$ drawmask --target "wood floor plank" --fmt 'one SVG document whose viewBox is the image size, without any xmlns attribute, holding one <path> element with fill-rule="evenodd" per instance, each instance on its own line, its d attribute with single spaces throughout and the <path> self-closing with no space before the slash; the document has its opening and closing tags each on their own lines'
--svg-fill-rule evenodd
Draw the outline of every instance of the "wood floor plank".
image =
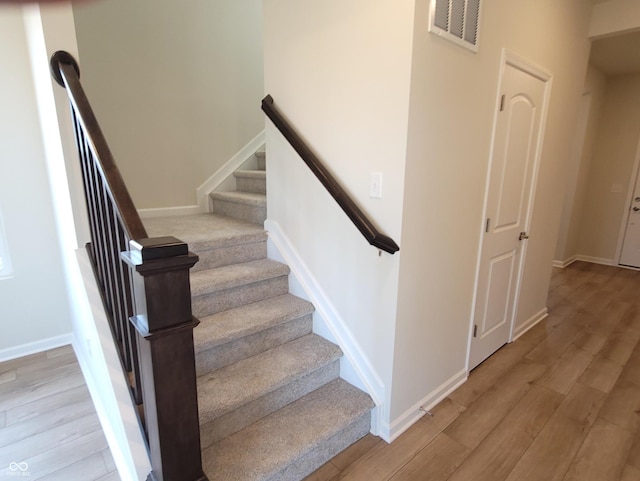
<svg viewBox="0 0 640 481">
<path fill-rule="evenodd" d="M 302 481 L 329 481 L 335 477 L 340 472 L 332 462 L 333 461 L 329 461 L 308 476 Z"/>
<path fill-rule="evenodd" d="M 7 370 L 3 372 L 0 373 L 0 384 L 11 382 L 16 380 L 17 374 L 17 370 L 15 369 L 11 369 L 13 370 Z"/>
<path fill-rule="evenodd" d="M 607 337 L 602 335 L 585 330 L 577 336 L 577 337 L 572 343 L 579 348 L 589 352 L 594 355 L 597 355 L 603 347 L 607 341 Z"/>
<path fill-rule="evenodd" d="M 48 475 L 77 462 L 96 453 L 100 453 L 106 447 L 106 441 L 102 430 L 96 430 L 86 435 L 43 452 L 27 457 L 23 461 L 28 463 L 33 480 L 41 479 Z"/>
<path fill-rule="evenodd" d="M 67 366 L 72 366 L 76 369 L 80 369 L 79 368 L 75 355 L 72 350 L 70 353 L 65 350 L 50 358 L 48 357 L 48 353 L 45 353 L 45 358 L 40 360 L 17 366 L 16 370 L 19 377 L 29 374 L 38 373 L 35 375 L 45 375 L 51 371 L 51 376 L 55 376 L 56 374 L 55 370 L 60 367 Z"/>
<path fill-rule="evenodd" d="M 49 411 L 21 422 L 15 423 L 10 426 L 0 429 L 0 448 L 31 437 L 88 415 L 95 413 L 95 408 L 89 399 L 82 398 L 78 401 L 74 402 L 65 405 L 55 410 Z"/>
<path fill-rule="evenodd" d="M 97 414 L 93 413 L 77 418 L 72 421 L 33 435 L 25 439 L 22 439 L 2 447 L 0 447 L 0 466 L 7 465 L 12 462 L 18 461 L 27 453 L 40 453 L 48 450 L 52 447 L 72 442 L 86 435 L 98 430 L 102 433 Z"/>
<path fill-rule="evenodd" d="M 79 385 L 68 389 L 62 389 L 49 395 L 34 399 L 33 401 L 14 407 L 6 411 L 7 421 L 7 426 L 56 410 L 70 403 L 85 401 L 90 401 L 90 393 L 85 385 Z"/>
<path fill-rule="evenodd" d="M 471 451 L 442 432 L 436 439 L 422 450 L 412 459 L 395 475 L 391 479 L 391 481 L 446 481 L 461 464 Z"/>
<path fill-rule="evenodd" d="M 591 427 L 594 423 L 606 397 L 605 393 L 578 383 L 572 389 L 562 402 L 556 411 L 508 476 L 507 481 L 560 481 L 566 473 L 573 458 L 578 451 Z"/>
<path fill-rule="evenodd" d="M 339 470 L 343 470 L 375 446 L 384 442 L 381 438 L 369 434 L 355 443 L 332 459 L 333 465 Z"/>
<path fill-rule="evenodd" d="M 630 451 L 627 459 L 627 463 L 640 471 L 640 431 L 636 435 L 635 439 Z"/>
<path fill-rule="evenodd" d="M 95 481 L 103 477 L 109 473 L 106 468 L 103 461 L 101 451 L 80 460 L 70 465 L 40 478 L 43 481 L 65 481 L 74 480 Z"/>
<path fill-rule="evenodd" d="M 107 471 L 116 471 L 117 467 L 114 460 L 111 452 L 109 448 L 106 448 L 102 450 L 102 454 L 105 465 L 107 469 Z"/>
<path fill-rule="evenodd" d="M 111 472 L 95 481 L 121 481 L 121 478 L 120 478 L 118 473 L 114 471 L 115 472 Z"/>
<path fill-rule="evenodd" d="M 560 326 L 549 333 L 549 336 L 531 351 L 527 354 L 525 358 L 531 361 L 543 364 L 550 366 L 556 362 L 583 330 L 579 327 L 570 324 Z"/>
<path fill-rule="evenodd" d="M 546 370 L 546 366 L 526 360 L 520 362 L 503 377 L 504 381 L 492 387 L 475 402 L 448 427 L 443 431 L 449 436 L 460 443 L 471 449 L 475 449 L 503 418 L 525 395 L 531 388 L 532 384 L 542 376 Z"/>
<path fill-rule="evenodd" d="M 46 351 L 18 358 L 0 362 L 0 374 L 4 373 L 4 372 L 13 370 L 20 366 L 25 366 L 29 364 L 38 362 L 46 359 Z"/>
<path fill-rule="evenodd" d="M 607 421 L 631 432 L 636 433 L 640 428 L 640 387 L 624 379 L 619 379 L 610 393 L 600 412 L 600 417 Z"/>
<path fill-rule="evenodd" d="M 9 411 L 24 404 L 41 399 L 58 392 L 80 386 L 84 386 L 85 382 L 82 374 L 79 370 L 67 374 L 60 378 L 41 380 L 38 382 L 33 382 L 30 386 L 26 386 L 14 392 L 10 392 L 0 393 L 0 410 L 4 410 Z M 0 391 L 3 386 L 8 386 L 14 383 L 7 383 L 0 385 Z"/>
<path fill-rule="evenodd" d="M 591 481 L 618 480 L 621 475 L 632 440 L 631 433 L 625 429 L 599 418 L 591 429 L 565 476 L 563 481 Z"/>
<path fill-rule="evenodd" d="M 581 349 L 574 345 L 570 345 L 566 351 L 549 371 L 540 381 L 541 384 L 562 394 L 567 394 L 593 360 L 593 355 L 587 351 Z"/>
<path fill-rule="evenodd" d="M 579 379 L 579 382 L 599 390 L 606 393 L 610 392 L 623 370 L 622 366 L 615 362 L 600 355 L 598 355 L 593 360 Z"/>
<path fill-rule="evenodd" d="M 563 396 L 540 386 L 533 386 L 513 409 L 496 427 L 487 437 L 466 459 L 451 477 L 449 481 L 503 481 L 509 474 L 562 401 Z"/>
<path fill-rule="evenodd" d="M 506 345 L 476 368 L 472 372 L 466 382 L 450 395 L 450 398 L 462 405 L 468 407 L 499 380 L 508 371 L 516 364 L 522 360 L 526 354 L 532 350 L 535 344 L 527 342 L 525 339 L 520 339 L 510 344 Z"/>
<path fill-rule="evenodd" d="M 640 470 L 630 465 L 626 465 L 620 478 L 620 481 L 640 481 Z"/>
<path fill-rule="evenodd" d="M 390 478 L 406 464 L 412 458 L 439 435 L 445 427 L 460 415 L 464 408 L 449 399 L 445 399 L 432 410 L 433 417 L 426 416 L 422 418 L 401 436 L 391 444 L 381 443 L 373 447 L 368 453 L 361 457 L 335 477 L 333 481 L 341 480 L 358 481 L 386 480 Z"/>
<path fill-rule="evenodd" d="M 606 344 L 602 349 L 599 354 L 605 358 L 615 362 L 620 366 L 624 366 L 628 361 L 635 347 L 638 343 L 638 341 L 628 336 L 626 332 L 624 333 L 614 334 L 609 337 Z"/>
</svg>

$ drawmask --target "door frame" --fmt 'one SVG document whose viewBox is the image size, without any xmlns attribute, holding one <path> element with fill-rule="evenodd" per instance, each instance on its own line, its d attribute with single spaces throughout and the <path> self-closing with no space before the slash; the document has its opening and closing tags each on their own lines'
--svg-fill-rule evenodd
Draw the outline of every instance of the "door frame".
<svg viewBox="0 0 640 481">
<path fill-rule="evenodd" d="M 613 260 L 615 266 L 631 269 L 640 269 L 629 266 L 621 266 L 620 262 L 630 211 L 629 211 L 636 184 L 640 175 L 640 138 L 639 138 L 636 150 L 631 179 L 628 185 L 624 207 L 615 256 Z"/>
<path fill-rule="evenodd" d="M 510 65 L 538 78 L 545 83 L 540 124 L 540 134 L 538 138 L 530 188 L 528 195 L 529 208 L 525 218 L 525 231 L 529 232 L 532 218 L 541 158 L 544 143 L 553 77 L 552 72 L 504 48 L 501 53 L 498 80 L 494 109 L 489 154 L 486 173 L 482 214 L 479 227 L 479 239 L 476 260 L 474 286 L 470 316 L 466 362 L 466 369 L 469 373 L 469 367 L 475 320 L 475 314 L 479 283 L 479 278 L 484 240 L 484 235 L 490 184 L 491 170 L 493 166 L 493 157 L 495 149 L 495 133 L 501 101 L 504 73 L 506 66 Z M 514 340 L 514 326 L 517 313 L 528 242 L 522 246 L 514 288 L 514 298 L 509 329 L 508 344 Z"/>
</svg>

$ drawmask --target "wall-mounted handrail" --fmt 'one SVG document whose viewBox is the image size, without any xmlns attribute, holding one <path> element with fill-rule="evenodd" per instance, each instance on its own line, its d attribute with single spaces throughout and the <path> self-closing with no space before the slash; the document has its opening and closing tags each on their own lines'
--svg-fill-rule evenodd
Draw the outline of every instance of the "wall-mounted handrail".
<svg viewBox="0 0 640 481">
<path fill-rule="evenodd" d="M 382 233 L 362 210 L 300 136 L 277 108 L 271 95 L 267 95 L 262 101 L 262 109 L 269 118 L 287 140 L 341 208 L 371 245 L 391 254 L 399 251 L 399 247 L 393 239 Z"/>
<path fill-rule="evenodd" d="M 202 469 L 193 332 L 199 321 L 192 316 L 189 270 L 198 260 L 197 256 L 189 252 L 187 244 L 172 237 L 149 238 L 80 82 L 78 64 L 69 53 L 60 51 L 53 55 L 50 62 L 53 77 L 66 91 L 71 108 L 91 236 L 91 241 L 87 246 L 104 306 L 125 375 L 129 381 L 133 400 L 144 408 L 140 421 L 147 443 L 152 469 L 148 479 L 155 481 L 207 481 Z"/>
</svg>

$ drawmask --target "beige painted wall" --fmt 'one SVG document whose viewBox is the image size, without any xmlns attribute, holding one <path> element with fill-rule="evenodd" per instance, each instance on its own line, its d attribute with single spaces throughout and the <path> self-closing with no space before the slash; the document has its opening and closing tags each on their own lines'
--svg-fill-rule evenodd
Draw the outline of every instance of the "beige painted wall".
<svg viewBox="0 0 640 481">
<path fill-rule="evenodd" d="M 584 200 L 580 222 L 580 236 L 578 254 L 604 262 L 618 263 L 616 257 L 621 228 L 625 220 L 627 193 L 633 186 L 633 168 L 640 139 L 640 74 L 609 78 L 607 85 L 599 127 L 596 136 L 586 189 L 588 193 Z M 616 183 L 619 187 L 620 192 L 613 192 Z"/>
<path fill-rule="evenodd" d="M 608 35 L 631 31 L 640 29 L 640 3 L 636 0 L 610 0 L 594 5 L 589 32 L 590 37 L 594 38 L 608 36 Z"/>
<path fill-rule="evenodd" d="M 529 241 L 517 319 L 518 326 L 545 308 L 551 267 L 559 224 L 568 157 L 571 153 L 572 137 L 587 64 L 589 45 L 587 38 L 590 9 L 582 0 L 494 1 L 484 2 L 478 54 L 474 55 L 427 32 L 427 0 L 417 0 L 408 145 L 405 183 L 401 258 L 395 347 L 391 419 L 405 414 L 430 392 L 453 379 L 465 368 L 479 242 L 483 224 L 483 203 L 502 47 L 553 73 L 553 83 Z"/>
<path fill-rule="evenodd" d="M 173 2 L 166 0 L 114 0 L 99 2 L 76 2 L 74 8 L 83 82 L 138 209 L 196 205 L 196 189 L 265 127 L 259 104 L 263 93 L 261 0 L 222 0 L 214 2 Z"/>
<path fill-rule="evenodd" d="M 14 273 L 14 277 L 0 280 L 0 358 L 13 352 L 30 351 L 29 345 L 39 345 L 52 338 L 71 335 L 71 324 L 64 273 L 60 255 L 59 237 L 56 228 L 38 114 L 24 23 L 21 7 L 0 6 L 0 61 L 6 74 L 0 75 L 0 187 L 0 205 Z"/>
<path fill-rule="evenodd" d="M 607 78 L 595 67 L 589 65 L 584 88 L 584 98 L 588 103 L 587 118 L 579 122 L 587 121 L 583 136 L 576 140 L 581 143 L 576 150 L 577 162 L 569 176 L 561 225 L 561 231 L 564 235 L 559 236 L 556 248 L 555 260 L 560 264 L 564 264 L 573 260 L 580 254 L 579 250 L 582 218 L 590 213 L 584 209 L 584 204 L 588 195 L 588 182 L 591 162 L 594 154 L 595 143 L 599 129 L 607 82 Z"/>
</svg>

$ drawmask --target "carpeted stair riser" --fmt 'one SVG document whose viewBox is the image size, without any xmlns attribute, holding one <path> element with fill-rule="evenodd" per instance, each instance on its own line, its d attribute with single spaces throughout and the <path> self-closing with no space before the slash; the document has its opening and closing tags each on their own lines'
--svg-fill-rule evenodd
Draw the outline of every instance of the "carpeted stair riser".
<svg viewBox="0 0 640 481">
<path fill-rule="evenodd" d="M 203 464 L 210 481 L 240 480 L 245 481 L 298 481 L 313 471 L 368 432 L 370 428 L 370 410 L 373 406 L 370 397 L 342 380 L 337 379 L 247 427 L 243 430 L 203 450 Z"/>
<path fill-rule="evenodd" d="M 312 332 L 312 314 L 308 315 L 274 326 L 251 335 L 247 335 L 233 341 L 207 349 L 196 352 L 196 374 L 199 376 L 207 372 L 224 367 L 228 365 L 303 336 Z"/>
<path fill-rule="evenodd" d="M 279 277 L 255 282 L 249 285 L 245 285 L 214 292 L 196 297 L 192 297 L 192 309 L 195 316 L 199 318 L 211 314 L 234 308 L 242 305 L 282 295 L 288 292 L 288 280 L 287 276 L 281 276 Z"/>
<path fill-rule="evenodd" d="M 213 210 L 215 214 L 234 218 L 257 224 L 263 224 L 266 218 L 266 196 L 259 194 L 240 192 L 222 192 L 218 193 L 214 192 L 210 196 L 213 201 Z"/>
<path fill-rule="evenodd" d="M 247 304 L 282 295 L 288 293 L 288 278 L 289 270 L 288 266 L 266 259 L 256 261 L 210 269 L 204 271 L 192 272 L 190 277 L 192 298 L 192 309 L 195 316 L 199 318 Z"/>
<path fill-rule="evenodd" d="M 303 337 L 215 371 L 206 374 L 198 378 L 198 391 L 201 423 L 209 423 L 241 407 L 289 385 L 338 360 L 343 355 L 339 347 L 314 334 L 310 334 Z M 279 404 L 277 399 L 269 400 Z M 281 405 L 289 404 L 290 400 Z"/>
<path fill-rule="evenodd" d="M 219 368 L 277 346 L 312 332 L 312 316 L 314 309 L 312 304 L 290 294 L 281 296 L 243 306 L 200 318 L 201 324 L 194 332 L 194 338 L 196 358 L 197 375 Z"/>
<path fill-rule="evenodd" d="M 236 182 L 236 190 L 245 192 L 249 192 L 262 194 L 266 194 L 266 172 L 263 170 L 259 171 L 236 171 L 234 175 Z"/>
<path fill-rule="evenodd" d="M 191 270 L 191 272 L 195 272 L 234 264 L 243 263 L 266 258 L 267 254 L 267 246 L 266 239 L 262 241 L 228 246 L 211 249 L 198 248 L 199 246 L 190 246 L 192 251 L 199 255 L 199 260 Z"/>
<path fill-rule="evenodd" d="M 260 170 L 266 170 L 266 152 L 264 151 L 259 151 L 255 153 L 255 156 L 257 160 L 257 168 Z"/>
</svg>

